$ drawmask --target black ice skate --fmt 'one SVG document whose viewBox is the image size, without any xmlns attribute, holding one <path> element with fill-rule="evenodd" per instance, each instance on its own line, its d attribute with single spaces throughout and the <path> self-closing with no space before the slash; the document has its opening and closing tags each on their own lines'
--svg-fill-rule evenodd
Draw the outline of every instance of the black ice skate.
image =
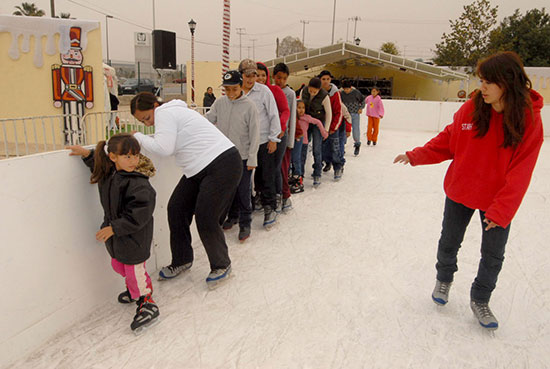
<svg viewBox="0 0 550 369">
<path fill-rule="evenodd" d="M 155 325 L 160 321 L 158 320 L 159 314 L 159 309 L 150 295 L 146 295 L 140 297 L 136 304 L 139 306 L 136 310 L 136 314 L 132 323 L 131 324 L 131 328 L 135 335 L 139 335 L 145 330 Z"/>
</svg>

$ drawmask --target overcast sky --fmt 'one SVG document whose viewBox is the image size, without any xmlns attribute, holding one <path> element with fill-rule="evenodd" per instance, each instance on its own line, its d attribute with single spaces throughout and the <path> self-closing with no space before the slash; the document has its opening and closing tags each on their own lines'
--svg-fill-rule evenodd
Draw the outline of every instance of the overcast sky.
<svg viewBox="0 0 550 369">
<path fill-rule="evenodd" d="M 150 32 L 153 28 L 153 3 L 155 7 L 155 28 L 177 32 L 177 63 L 185 63 L 190 57 L 190 34 L 187 22 L 192 18 L 197 22 L 195 60 L 221 60 L 222 16 L 224 0 L 55 0 L 55 13 L 68 12 L 73 18 L 97 20 L 101 23 L 103 47 L 105 57 L 105 14 L 113 15 L 114 19 L 109 19 L 109 54 L 113 61 L 134 61 L 133 32 Z M 396 44 L 401 54 L 409 58 L 430 58 L 436 43 L 440 42 L 442 34 L 450 31 L 449 20 L 457 19 L 462 13 L 464 5 L 470 4 L 474 0 L 387 0 L 383 1 L 363 0 L 336 0 L 334 40 L 353 40 L 355 22 L 349 18 L 358 17 L 356 34 L 361 40 L 361 46 L 378 49 L 383 42 L 391 41 Z M 231 60 L 252 56 L 259 60 L 268 60 L 275 57 L 276 37 L 283 39 L 287 35 L 303 38 L 303 20 L 310 23 L 305 25 L 305 46 L 312 48 L 330 45 L 332 38 L 332 25 L 334 0 L 231 0 Z M 517 7 L 523 14 L 526 10 L 548 6 L 548 0 L 525 0 L 520 2 L 508 0 L 491 0 L 491 6 L 498 6 L 499 21 L 513 13 Z M 0 14 L 11 14 L 22 1 L 0 0 Z M 35 4 L 50 17 L 50 0 L 35 0 Z M 245 28 L 240 48 L 236 28 Z"/>
</svg>

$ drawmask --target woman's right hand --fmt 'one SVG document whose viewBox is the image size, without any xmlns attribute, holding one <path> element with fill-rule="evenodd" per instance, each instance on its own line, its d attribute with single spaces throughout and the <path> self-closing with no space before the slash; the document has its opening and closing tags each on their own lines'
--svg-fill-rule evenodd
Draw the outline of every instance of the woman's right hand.
<svg viewBox="0 0 550 369">
<path fill-rule="evenodd" d="M 410 163 L 410 160 L 406 154 L 400 154 L 394 159 L 393 163 L 402 163 L 405 165 Z"/>
<path fill-rule="evenodd" d="M 66 146 L 65 148 L 72 151 L 68 154 L 71 156 L 75 156 L 79 155 L 83 157 L 83 158 L 88 157 L 91 151 L 79 145 L 72 145 L 70 146 Z"/>
</svg>

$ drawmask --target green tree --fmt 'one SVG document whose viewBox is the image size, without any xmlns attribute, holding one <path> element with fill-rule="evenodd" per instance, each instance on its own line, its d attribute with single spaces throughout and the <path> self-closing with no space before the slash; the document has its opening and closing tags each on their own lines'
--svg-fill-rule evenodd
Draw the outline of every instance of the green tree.
<svg viewBox="0 0 550 369">
<path fill-rule="evenodd" d="M 399 55 L 399 52 L 397 47 L 395 43 L 391 42 L 384 42 L 380 47 L 380 51 L 390 54 L 395 55 Z"/>
<path fill-rule="evenodd" d="M 496 22 L 498 6 L 491 7 L 489 0 L 476 0 L 472 4 L 464 6 L 464 11 L 460 17 L 454 21 L 450 20 L 450 24 L 452 32 L 449 34 L 444 33 L 442 37 L 442 42 L 436 45 L 434 62 L 439 65 L 460 66 L 474 66 L 479 59 L 487 55 L 490 35 L 492 29 Z"/>
<path fill-rule="evenodd" d="M 13 12 L 13 15 L 22 16 L 34 16 L 41 17 L 45 15 L 44 11 L 37 8 L 37 7 L 34 3 L 30 3 L 24 2 L 19 6 L 14 6 L 17 10 Z"/>
<path fill-rule="evenodd" d="M 303 51 L 307 50 L 306 49 L 302 42 L 299 38 L 295 38 L 291 36 L 286 36 L 280 43 L 278 53 L 280 57 Z"/>
<path fill-rule="evenodd" d="M 534 9 L 526 11 L 524 17 L 517 8 L 512 16 L 506 17 L 496 29 L 491 34 L 489 48 L 490 52 L 505 51 L 514 51 L 520 56 L 526 66 L 545 67 L 550 67 L 550 16 L 543 7 L 542 10 Z"/>
<path fill-rule="evenodd" d="M 71 19 L 71 15 L 72 14 L 68 13 L 61 12 L 60 14 L 60 18 L 67 19 Z"/>
</svg>

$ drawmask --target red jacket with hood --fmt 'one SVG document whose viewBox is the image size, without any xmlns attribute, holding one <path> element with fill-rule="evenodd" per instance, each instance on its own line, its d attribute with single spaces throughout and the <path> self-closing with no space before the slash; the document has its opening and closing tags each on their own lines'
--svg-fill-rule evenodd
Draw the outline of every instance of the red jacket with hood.
<svg viewBox="0 0 550 369">
<path fill-rule="evenodd" d="M 288 106 L 288 102 L 285 95 L 283 91 L 280 87 L 276 85 L 272 85 L 270 82 L 270 78 L 269 71 L 266 66 L 267 71 L 266 74 L 267 74 L 266 85 L 272 93 L 275 99 L 278 108 L 280 121 L 281 125 L 281 132 L 286 132 L 287 123 L 290 117 L 290 111 Z M 258 62 L 258 63 L 265 67 L 265 63 Z"/>
<path fill-rule="evenodd" d="M 483 138 L 475 138 L 477 133 L 472 118 L 474 107 L 474 100 L 469 100 L 455 113 L 453 122 L 426 144 L 406 153 L 412 165 L 433 164 L 452 159 L 444 180 L 444 188 L 447 196 L 452 200 L 472 209 L 479 209 L 486 212 L 485 217 L 502 227 L 508 226 L 519 207 L 529 184 L 543 140 L 543 130 L 540 112 L 543 105 L 543 97 L 532 89 L 530 93 L 532 102 L 533 114 L 527 108 L 525 114 L 525 132 L 521 141 L 517 146 L 504 148 L 503 114 L 492 110 L 489 130 Z"/>
</svg>

